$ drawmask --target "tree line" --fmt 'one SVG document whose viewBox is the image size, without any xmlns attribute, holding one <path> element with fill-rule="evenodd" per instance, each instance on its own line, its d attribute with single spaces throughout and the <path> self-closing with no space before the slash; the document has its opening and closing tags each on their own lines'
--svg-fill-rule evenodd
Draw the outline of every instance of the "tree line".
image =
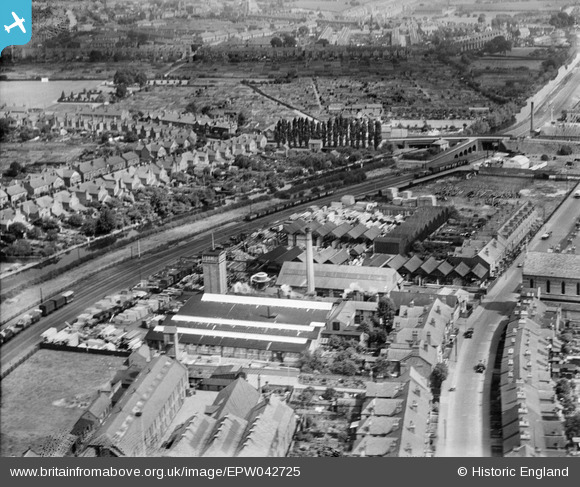
<svg viewBox="0 0 580 487">
<path fill-rule="evenodd" d="M 381 142 L 381 122 L 365 119 L 351 118 L 339 116 L 330 118 L 326 123 L 302 117 L 291 120 L 282 119 L 278 121 L 274 130 L 274 139 L 278 146 L 286 144 L 290 147 L 307 147 L 311 139 L 317 139 L 322 141 L 323 147 L 349 147 L 357 148 L 372 147 L 376 150 Z"/>
</svg>

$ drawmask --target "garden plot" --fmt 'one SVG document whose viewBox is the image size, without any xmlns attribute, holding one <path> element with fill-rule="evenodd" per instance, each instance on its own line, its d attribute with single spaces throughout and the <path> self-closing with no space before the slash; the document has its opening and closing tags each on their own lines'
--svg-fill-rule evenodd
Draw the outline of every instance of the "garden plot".
<svg viewBox="0 0 580 487">
<path fill-rule="evenodd" d="M 230 112 L 239 112 L 243 111 L 247 113 L 247 119 L 254 123 L 254 128 L 263 130 L 275 123 L 282 117 L 291 118 L 295 116 L 295 112 L 259 94 L 236 79 L 208 80 L 207 84 L 190 86 L 159 86 L 151 87 L 146 91 L 137 93 L 133 96 L 117 104 L 117 108 L 123 108 L 141 112 L 161 110 L 183 111 L 189 103 L 194 102 L 200 110 L 205 106 L 222 108 Z"/>
<path fill-rule="evenodd" d="M 264 84 L 258 85 L 258 88 L 265 93 L 290 105 L 308 114 L 316 117 L 320 115 L 321 109 L 317 99 L 314 85 L 312 79 L 308 77 L 306 78 L 300 78 L 289 83 L 280 83 Z"/>
</svg>

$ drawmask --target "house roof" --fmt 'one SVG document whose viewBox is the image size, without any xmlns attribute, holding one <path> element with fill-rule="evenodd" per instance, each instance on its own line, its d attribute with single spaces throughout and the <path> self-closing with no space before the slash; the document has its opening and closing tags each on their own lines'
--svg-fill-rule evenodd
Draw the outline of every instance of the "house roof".
<svg viewBox="0 0 580 487">
<path fill-rule="evenodd" d="M 11 185 L 13 186 L 9 186 L 6 188 L 6 192 L 9 196 L 13 196 L 24 193 L 27 193 L 26 189 L 19 185 Z"/>
</svg>

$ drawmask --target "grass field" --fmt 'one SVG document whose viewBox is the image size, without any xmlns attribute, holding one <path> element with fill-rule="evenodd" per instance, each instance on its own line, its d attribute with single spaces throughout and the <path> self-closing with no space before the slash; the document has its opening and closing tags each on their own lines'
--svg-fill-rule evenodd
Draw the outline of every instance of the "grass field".
<svg viewBox="0 0 580 487">
<path fill-rule="evenodd" d="M 69 431 L 78 419 L 101 385 L 113 378 L 116 372 L 122 365 L 125 359 L 121 357 L 108 356 L 46 350 L 40 350 L 34 355 L 2 380 L 2 398 L 0 424 L 1 447 L 0 456 L 21 455 L 29 447 L 38 450 L 50 435 Z"/>
<path fill-rule="evenodd" d="M 78 161 L 80 156 L 84 150 L 96 149 L 97 144 L 88 142 L 85 140 L 81 143 L 77 140 L 71 140 L 67 142 L 30 141 L 25 143 L 3 143 L 0 153 L 0 171 L 4 172 L 12 162 L 17 162 L 25 166 L 29 166 L 34 164 L 69 163 L 74 163 Z"/>
</svg>

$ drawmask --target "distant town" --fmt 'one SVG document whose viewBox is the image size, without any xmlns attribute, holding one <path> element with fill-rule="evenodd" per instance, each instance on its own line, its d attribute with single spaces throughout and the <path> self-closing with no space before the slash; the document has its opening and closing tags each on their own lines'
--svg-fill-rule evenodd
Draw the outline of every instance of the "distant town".
<svg viewBox="0 0 580 487">
<path fill-rule="evenodd" d="M 576 457 L 580 456 L 580 145 L 580 6 L 565 0 L 504 2 L 388 0 L 150 0 L 33 1 L 31 42 L 3 49 L 0 59 L 0 388 L 0 456 L 15 457 Z"/>
</svg>

